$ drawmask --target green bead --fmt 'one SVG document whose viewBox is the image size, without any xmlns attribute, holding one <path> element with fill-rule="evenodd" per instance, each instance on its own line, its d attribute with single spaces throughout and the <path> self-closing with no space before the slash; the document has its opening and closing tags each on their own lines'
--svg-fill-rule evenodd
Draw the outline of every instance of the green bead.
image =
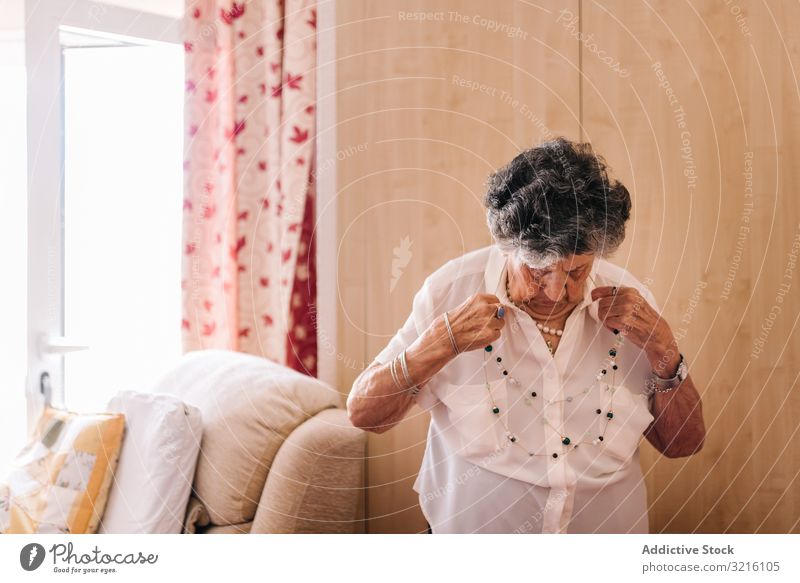
<svg viewBox="0 0 800 583">
<path fill-rule="evenodd" d="M 499 408 L 495 406 L 492 410 L 494 414 L 499 414 L 500 410 Z"/>
<path fill-rule="evenodd" d="M 488 352 L 492 352 L 493 347 L 491 346 L 493 345 L 488 345 L 485 347 L 485 351 Z"/>
<path fill-rule="evenodd" d="M 562 442 L 564 445 L 568 445 L 570 443 L 570 439 L 568 437 L 564 437 L 562 440 Z"/>
<path fill-rule="evenodd" d="M 609 411 L 607 414 L 607 416 L 609 419 L 613 418 L 613 412 Z"/>
</svg>

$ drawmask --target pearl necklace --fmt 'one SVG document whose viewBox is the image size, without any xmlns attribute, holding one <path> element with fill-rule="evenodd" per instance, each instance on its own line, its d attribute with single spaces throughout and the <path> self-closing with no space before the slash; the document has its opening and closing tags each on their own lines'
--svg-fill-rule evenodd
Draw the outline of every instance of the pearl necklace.
<svg viewBox="0 0 800 583">
<path fill-rule="evenodd" d="M 548 335 L 562 337 L 564 330 L 546 326 L 531 316 L 531 318 L 540 331 Z M 507 275 L 506 280 L 506 293 L 509 300 L 518 308 L 524 311 L 530 315 L 525 308 L 522 303 L 514 301 L 511 297 L 509 286 L 509 279 Z M 551 356 L 554 352 L 554 349 L 551 340 L 546 339 L 546 344 Z"/>
<path fill-rule="evenodd" d="M 624 341 L 624 337 L 615 331 L 617 337 L 593 382 L 589 387 L 582 389 L 581 394 L 588 394 L 611 369 L 611 384 L 605 384 L 605 391 L 611 391 L 611 400 L 609 408 L 605 416 L 605 423 L 602 434 L 595 437 L 590 441 L 579 440 L 574 442 L 572 438 L 564 434 L 563 430 L 555 427 L 542 416 L 542 423 L 550 426 L 561 438 L 561 443 L 566 447 L 566 452 L 562 451 L 562 456 L 584 444 L 597 445 L 603 441 L 608 424 L 613 418 L 613 394 L 616 389 L 615 382 L 615 374 L 618 367 L 616 360 L 618 352 Z M 530 457 L 537 456 L 544 456 L 549 454 L 537 453 L 524 446 L 503 420 L 502 412 L 495 402 L 488 376 L 487 367 L 488 357 L 493 351 L 493 345 L 487 345 L 484 350 L 484 372 L 486 388 L 490 396 L 491 406 L 497 422 L 501 422 L 508 442 L 524 449 Z M 520 386 L 520 382 L 515 378 L 511 376 L 503 363 L 502 358 L 498 355 L 495 360 L 504 377 L 508 378 L 510 384 L 515 387 Z M 562 399 L 550 400 L 544 399 L 546 406 L 562 402 L 572 402 L 578 394 L 566 396 Z M 530 391 L 525 397 L 526 405 L 532 406 L 532 398 L 538 397 L 537 391 Z M 598 408 L 594 411 L 598 415 L 602 414 L 602 408 Z M 552 458 L 559 458 L 559 453 L 553 453 Z M 587 437 L 590 433 L 587 431 L 583 437 Z"/>
</svg>

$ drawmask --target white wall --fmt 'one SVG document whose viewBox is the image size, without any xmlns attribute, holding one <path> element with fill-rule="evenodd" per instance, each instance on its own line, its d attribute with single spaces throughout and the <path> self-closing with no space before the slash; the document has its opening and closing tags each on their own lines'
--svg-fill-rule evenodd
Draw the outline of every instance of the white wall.
<svg viewBox="0 0 800 583">
<path fill-rule="evenodd" d="M 185 0 L 99 0 L 94 3 L 112 5 L 178 18 L 183 17 Z M 23 30 L 25 21 L 24 17 L 25 5 L 25 0 L 0 0 L 0 31 L 13 30 Z M 48 0 L 29 0 L 34 2 Z"/>
<path fill-rule="evenodd" d="M 24 0 L 0 0 L 0 31 L 22 31 L 24 27 Z"/>
<path fill-rule="evenodd" d="M 182 17 L 184 12 L 184 6 L 185 0 L 100 0 L 98 3 L 118 6 L 135 10 L 139 10 L 176 18 Z"/>
<path fill-rule="evenodd" d="M 27 256 L 25 251 L 27 238 L 27 224 L 25 112 L 25 99 L 26 93 L 23 42 L 17 31 L 0 29 L 0 74 L 3 90 L 0 94 L 0 194 L 2 198 L 2 211 L 0 215 L 0 264 L 2 268 L 2 285 L 0 291 L 0 401 L 0 477 L 1 479 L 14 455 L 23 445 L 25 434 L 25 403 L 24 392 L 26 373 Z M 7 15 L 3 10 L 5 3 L 0 6 L 0 14 Z"/>
</svg>

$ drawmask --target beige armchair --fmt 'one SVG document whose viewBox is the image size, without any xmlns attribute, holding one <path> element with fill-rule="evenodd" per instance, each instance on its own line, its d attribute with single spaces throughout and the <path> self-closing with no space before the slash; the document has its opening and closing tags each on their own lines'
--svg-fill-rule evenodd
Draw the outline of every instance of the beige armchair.
<svg viewBox="0 0 800 583">
<path fill-rule="evenodd" d="M 363 464 L 365 451 L 365 434 L 350 424 L 339 392 L 322 382 L 256 356 L 222 350 L 207 350 L 188 353 L 176 368 L 163 378 L 153 390 L 173 394 L 201 410 L 203 417 L 203 438 L 184 528 L 186 533 L 349 533 L 362 531 Z"/>
</svg>

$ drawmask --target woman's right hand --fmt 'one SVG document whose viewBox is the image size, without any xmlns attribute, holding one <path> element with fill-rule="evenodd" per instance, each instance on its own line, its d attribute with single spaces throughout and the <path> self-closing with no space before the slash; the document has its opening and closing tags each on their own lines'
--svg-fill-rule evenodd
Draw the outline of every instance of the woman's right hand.
<svg viewBox="0 0 800 583">
<path fill-rule="evenodd" d="M 501 331 L 505 325 L 505 318 L 498 318 L 497 313 L 502 304 L 496 295 L 479 293 L 470 297 L 455 309 L 448 311 L 448 317 L 459 353 L 484 348 L 501 337 Z"/>
</svg>

